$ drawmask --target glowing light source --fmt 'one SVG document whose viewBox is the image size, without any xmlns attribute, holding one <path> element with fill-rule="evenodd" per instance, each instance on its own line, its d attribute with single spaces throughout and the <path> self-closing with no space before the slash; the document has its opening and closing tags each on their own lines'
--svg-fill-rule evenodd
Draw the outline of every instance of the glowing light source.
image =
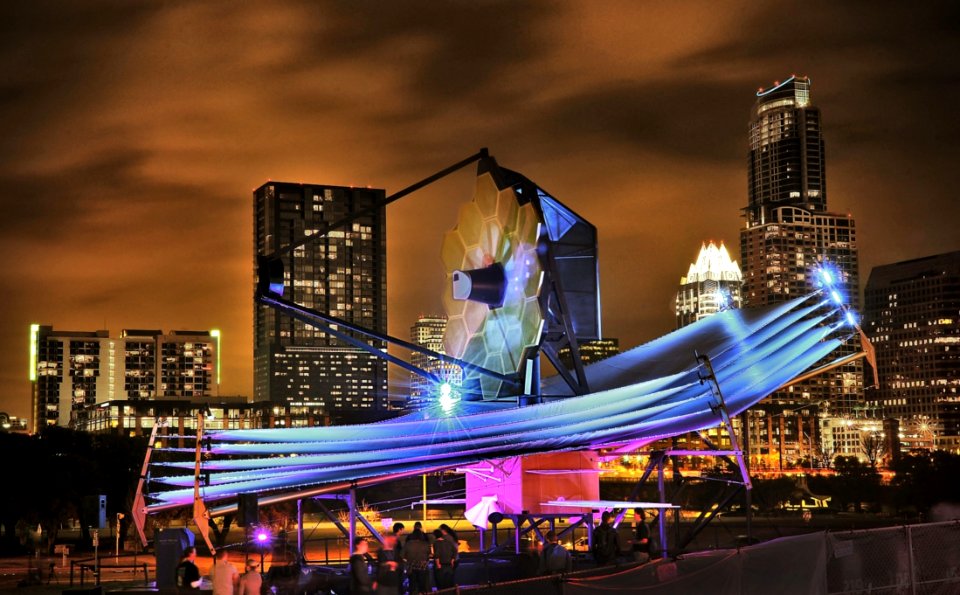
<svg viewBox="0 0 960 595">
<path fill-rule="evenodd" d="M 818 281 L 819 286 L 823 288 L 832 288 L 838 285 L 842 279 L 841 271 L 836 266 L 831 263 L 823 263 L 815 270 L 815 277 Z"/>
<path fill-rule="evenodd" d="M 445 413 L 450 413 L 453 409 L 459 399 L 455 394 L 452 386 L 449 382 L 440 383 L 438 390 L 439 395 L 438 402 Z"/>
<path fill-rule="evenodd" d="M 843 299 L 839 292 L 835 290 L 831 290 L 830 295 L 831 299 L 838 305 L 842 305 L 843 303 Z"/>
<path fill-rule="evenodd" d="M 715 297 L 717 305 L 718 311 L 724 311 L 728 310 L 731 306 L 731 301 L 729 293 L 725 288 L 719 288 L 715 293 Z"/>
<path fill-rule="evenodd" d="M 217 366 L 216 370 L 217 384 L 219 385 L 221 382 L 221 331 L 218 329 L 212 329 L 210 332 L 210 336 L 216 339 L 217 353 Z"/>
<path fill-rule="evenodd" d="M 255 536 L 258 543 L 263 544 L 269 539 L 269 533 L 265 530 L 261 529 L 257 531 Z"/>
<path fill-rule="evenodd" d="M 29 363 L 30 367 L 29 374 L 30 381 L 37 381 L 37 375 L 38 346 L 39 340 L 39 324 L 31 324 L 30 329 L 30 340 Z"/>
<path fill-rule="evenodd" d="M 791 76 L 781 83 L 780 81 L 775 81 L 774 86 L 767 90 L 763 90 L 762 88 L 757 92 L 757 96 L 761 97 L 773 92 L 795 80 L 796 76 Z"/>
<path fill-rule="evenodd" d="M 742 273 L 736 261 L 732 260 L 723 242 L 718 245 L 711 241 L 702 245 L 696 262 L 690 264 L 687 275 L 681 278 L 681 284 L 705 281 L 742 281 Z"/>
<path fill-rule="evenodd" d="M 846 319 L 848 323 L 852 326 L 856 326 L 857 322 L 856 316 L 853 312 L 848 310 L 846 313 Z"/>
</svg>

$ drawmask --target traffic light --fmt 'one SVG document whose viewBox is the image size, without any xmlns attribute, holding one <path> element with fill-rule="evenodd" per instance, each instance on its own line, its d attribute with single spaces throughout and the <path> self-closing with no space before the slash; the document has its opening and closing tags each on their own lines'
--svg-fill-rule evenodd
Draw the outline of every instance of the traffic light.
<svg viewBox="0 0 960 595">
<path fill-rule="evenodd" d="M 95 495 L 93 496 L 84 496 L 82 504 L 82 510 L 83 522 L 89 527 L 96 529 L 107 528 L 106 513 L 106 495 Z"/>
</svg>

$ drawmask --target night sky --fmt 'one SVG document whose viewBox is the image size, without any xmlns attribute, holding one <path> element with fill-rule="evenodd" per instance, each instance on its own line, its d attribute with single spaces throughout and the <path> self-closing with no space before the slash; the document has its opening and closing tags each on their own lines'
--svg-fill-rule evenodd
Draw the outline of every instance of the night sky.
<svg viewBox="0 0 960 595">
<path fill-rule="evenodd" d="M 747 124 L 756 89 L 796 73 L 811 76 L 813 101 L 824 113 L 829 208 L 856 216 L 864 284 L 873 265 L 960 249 L 956 185 L 960 131 L 960 9 L 956 3 L 812 2 L 387 2 L 47 2 L 34 0 L 0 5 L 0 163 L 3 314 L 0 321 L 0 411 L 29 416 L 28 327 L 33 321 L 64 330 L 143 328 L 224 330 L 222 395 L 252 393 L 252 189 L 268 179 L 399 189 L 486 146 L 503 166 L 523 172 L 599 227 L 604 331 L 629 347 L 672 329 L 675 288 L 705 239 L 724 240 L 738 259 L 739 209 L 746 204 Z M 405 338 L 418 313 L 440 312 L 440 240 L 473 190 L 472 173 L 468 170 L 388 208 L 390 331 Z"/>
</svg>

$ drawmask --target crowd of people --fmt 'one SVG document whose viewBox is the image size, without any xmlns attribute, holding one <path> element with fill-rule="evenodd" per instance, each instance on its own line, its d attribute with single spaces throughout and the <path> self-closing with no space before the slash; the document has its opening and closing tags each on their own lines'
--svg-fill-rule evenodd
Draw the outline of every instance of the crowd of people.
<svg viewBox="0 0 960 595">
<path fill-rule="evenodd" d="M 366 539 L 358 538 L 349 561 L 350 593 L 357 594 L 396 595 L 406 594 L 415 595 L 456 586 L 460 543 L 456 532 L 444 523 L 430 535 L 424 532 L 421 522 L 416 522 L 408 535 L 402 522 L 393 524 L 392 532 L 384 536 L 382 545 L 374 556 Z M 258 595 L 261 591 L 262 579 L 254 560 L 246 559 L 245 571 L 242 575 L 228 559 L 227 550 L 221 549 L 215 555 L 210 577 L 214 595 Z M 592 554 L 598 567 L 616 563 L 623 554 L 620 534 L 614 526 L 615 517 L 609 512 L 604 512 L 592 535 Z M 573 556 L 559 540 L 557 534 L 552 530 L 545 535 L 545 543 L 540 555 L 540 574 L 562 574 L 573 570 Z M 642 509 L 635 509 L 634 514 L 634 533 L 629 543 L 634 562 L 649 562 L 651 549 L 650 531 Z M 200 589 L 201 577 L 196 561 L 196 548 L 188 547 L 177 569 L 177 586 L 184 590 Z"/>
<path fill-rule="evenodd" d="M 228 559 L 228 553 L 226 549 L 221 549 L 216 552 L 210 574 L 213 595 L 260 595 L 262 586 L 262 577 L 257 568 L 257 564 L 255 560 L 248 558 L 245 563 L 245 571 L 242 575 Z M 176 573 L 176 584 L 181 591 L 199 590 L 201 583 L 201 575 L 196 563 L 196 548 L 191 546 L 185 549 Z"/>
<path fill-rule="evenodd" d="M 458 563 L 459 539 L 456 532 L 445 523 L 432 533 L 433 540 L 423 530 L 421 522 L 415 522 L 412 532 L 407 535 L 405 526 L 401 523 L 395 523 L 390 534 L 384 536 L 382 545 L 375 558 L 370 554 L 368 542 L 364 539 L 358 539 L 350 559 L 351 593 L 386 595 L 398 595 L 402 592 L 414 595 L 430 592 L 432 588 L 443 589 L 456 586 L 456 571 Z M 431 577 L 431 561 L 433 570 Z"/>
</svg>

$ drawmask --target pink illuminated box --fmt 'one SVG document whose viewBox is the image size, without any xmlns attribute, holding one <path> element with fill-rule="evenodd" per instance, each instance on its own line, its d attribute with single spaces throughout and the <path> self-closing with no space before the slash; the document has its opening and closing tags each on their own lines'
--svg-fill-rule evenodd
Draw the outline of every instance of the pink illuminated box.
<svg viewBox="0 0 960 595">
<path fill-rule="evenodd" d="M 484 497 L 495 496 L 499 510 L 506 514 L 518 514 L 524 511 L 535 513 L 571 513 L 588 512 L 589 509 L 543 506 L 542 503 L 554 500 L 599 500 L 599 467 L 597 454 L 591 451 L 542 454 L 487 461 L 463 468 L 466 472 L 466 510 L 470 509 L 480 503 Z"/>
</svg>

